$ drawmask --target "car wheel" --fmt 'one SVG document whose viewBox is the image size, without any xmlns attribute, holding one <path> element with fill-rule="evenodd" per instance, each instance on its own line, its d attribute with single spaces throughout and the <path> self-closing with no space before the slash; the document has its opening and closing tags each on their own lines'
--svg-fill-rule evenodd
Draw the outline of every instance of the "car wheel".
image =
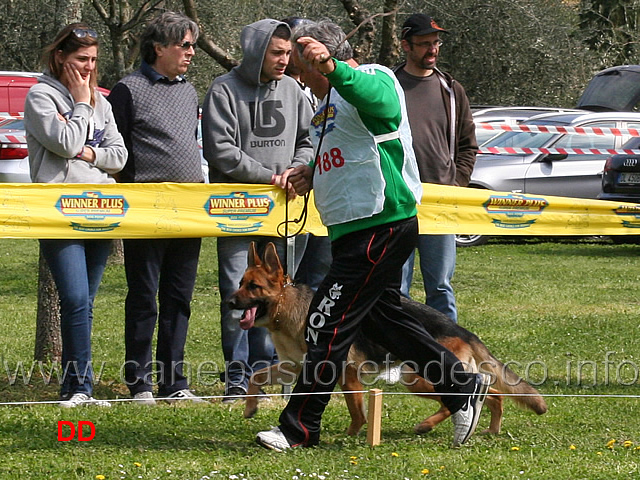
<svg viewBox="0 0 640 480">
<path fill-rule="evenodd" d="M 480 246 L 486 244 L 488 241 L 489 237 L 485 235 L 456 235 L 456 245 L 459 247 L 465 247 Z"/>
</svg>

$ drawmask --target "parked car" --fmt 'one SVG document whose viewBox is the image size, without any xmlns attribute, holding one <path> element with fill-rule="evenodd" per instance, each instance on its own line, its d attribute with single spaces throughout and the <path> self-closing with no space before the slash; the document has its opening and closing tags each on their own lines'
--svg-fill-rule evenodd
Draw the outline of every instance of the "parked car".
<svg viewBox="0 0 640 480">
<path fill-rule="evenodd" d="M 580 110 L 546 107 L 524 106 L 518 106 L 514 107 L 489 107 L 472 109 L 472 116 L 476 124 L 508 125 L 512 126 L 535 115 L 546 113 L 555 113 L 576 111 Z M 491 138 L 501 133 L 503 130 L 493 129 L 486 129 L 480 127 L 476 129 L 476 138 L 478 145 L 481 145 Z"/>
<path fill-rule="evenodd" d="M 24 128 L 24 121 L 20 118 L 15 118 L 4 122 L 0 124 L 0 182 L 11 183 L 31 183 L 29 170 L 28 153 Z"/>
<path fill-rule="evenodd" d="M 636 203 L 640 203 L 640 155 L 622 154 L 615 154 L 606 159 L 602 181 L 602 191 L 597 198 L 604 200 L 617 202 Z M 610 237 L 616 243 L 640 243 L 640 235 L 619 235 Z M 640 137 L 634 137 L 622 146 L 626 150 L 640 150 Z"/>
<path fill-rule="evenodd" d="M 513 153 L 515 154 L 479 154 L 471 178 L 470 187 L 517 193 L 549 195 L 594 199 L 598 198 L 602 187 L 602 178 L 605 162 L 609 155 L 605 153 L 599 154 Z M 481 148 L 529 148 L 574 149 L 578 148 L 619 149 L 630 137 L 626 136 L 586 134 L 580 135 L 561 133 L 535 133 L 519 132 L 503 132 L 486 142 Z M 523 122 L 522 125 L 544 125 L 564 127 L 640 128 L 640 114 L 624 112 L 592 113 L 573 112 L 545 114 L 534 116 Z M 457 238 L 458 246 L 480 245 L 487 242 L 488 237 L 479 235 L 464 235 Z"/>
<path fill-rule="evenodd" d="M 492 138 L 502 133 L 504 130 L 494 129 L 488 129 L 480 126 L 479 124 L 490 124 L 494 126 L 503 125 L 513 126 L 533 116 L 545 113 L 574 112 L 584 112 L 581 110 L 547 107 L 525 106 L 504 107 L 494 106 L 472 106 L 472 115 L 476 126 L 476 138 L 478 145 L 482 145 Z M 485 240 L 476 235 L 457 235 L 456 239 L 458 246 L 470 246 L 479 244 Z"/>
<path fill-rule="evenodd" d="M 28 154 L 23 121 L 21 117 L 24 111 L 24 104 L 29 88 L 36 83 L 41 73 L 29 72 L 18 72 L 0 71 L 0 182 L 11 183 L 31 183 L 29 171 Z M 111 92 L 107 89 L 98 86 L 99 91 L 106 96 Z"/>
<path fill-rule="evenodd" d="M 0 116 L 7 115 L 18 115 L 22 113 L 24 109 L 24 101 L 29 89 L 33 84 L 37 83 L 37 78 L 42 74 L 31 72 L 16 72 L 0 71 Z"/>
<path fill-rule="evenodd" d="M 22 114 L 24 110 L 24 104 L 29 88 L 37 82 L 38 77 L 42 75 L 41 73 L 29 72 L 0 71 L 0 117 L 8 116 L 18 116 Z M 98 90 L 102 92 L 105 96 L 109 94 L 109 90 L 98 86 Z"/>
<path fill-rule="evenodd" d="M 640 65 L 621 65 L 608 68 L 598 73 L 591 79 L 577 103 L 578 108 L 594 111 L 640 111 Z"/>
</svg>

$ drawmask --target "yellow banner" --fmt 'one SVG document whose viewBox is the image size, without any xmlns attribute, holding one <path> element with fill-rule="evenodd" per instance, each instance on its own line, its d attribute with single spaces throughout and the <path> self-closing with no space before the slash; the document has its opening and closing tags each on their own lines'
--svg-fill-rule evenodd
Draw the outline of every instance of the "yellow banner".
<svg viewBox="0 0 640 480">
<path fill-rule="evenodd" d="M 198 237 L 238 235 L 258 235 L 275 236 L 299 232 L 302 224 L 293 222 L 302 217 L 304 200 L 299 198 L 285 206 L 283 190 L 268 185 L 147 183 L 99 185 L 69 184 L 0 184 L 0 238 L 93 238 Z M 424 184 L 424 195 L 419 209 L 420 233 L 449 233 L 495 235 L 607 235 L 640 234 L 640 209 L 638 205 L 550 196 L 526 195 L 428 184 Z M 311 198 L 303 232 L 326 235 Z M 285 212 L 290 220 L 285 227 Z"/>
</svg>

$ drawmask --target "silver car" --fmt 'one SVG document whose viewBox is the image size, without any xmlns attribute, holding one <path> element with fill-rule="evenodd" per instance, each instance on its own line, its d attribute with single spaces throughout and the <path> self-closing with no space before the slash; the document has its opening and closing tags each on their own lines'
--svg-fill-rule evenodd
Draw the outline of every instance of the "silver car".
<svg viewBox="0 0 640 480">
<path fill-rule="evenodd" d="M 604 164 L 609 154 L 513 153 L 489 154 L 483 153 L 478 155 L 470 182 L 470 187 L 506 192 L 549 195 L 581 198 L 596 199 L 600 193 Z M 584 134 L 554 133 L 504 132 L 492 138 L 480 147 L 482 152 L 492 149 L 504 150 L 512 148 L 521 149 L 619 149 L 631 136 L 610 134 L 600 135 L 594 133 Z M 640 113 L 615 112 L 597 113 L 572 112 L 537 115 L 526 120 L 520 125 L 569 127 L 640 129 Z M 477 235 L 462 235 L 457 237 L 458 246 L 471 246 L 486 243 L 488 237 Z"/>
<path fill-rule="evenodd" d="M 513 126 L 533 116 L 545 113 L 576 112 L 584 112 L 581 110 L 545 107 L 525 106 L 518 106 L 516 107 L 475 107 L 472 114 L 474 122 L 477 126 L 476 131 L 476 136 L 477 144 L 481 145 L 493 137 L 501 133 L 501 130 L 496 128 L 492 129 L 484 128 L 480 125 L 488 125 L 492 126 L 505 125 Z"/>
<path fill-rule="evenodd" d="M 20 118 L 15 118 L 0 123 L 0 182 L 9 183 L 30 183 L 29 161 L 24 128 L 24 121 Z"/>
</svg>

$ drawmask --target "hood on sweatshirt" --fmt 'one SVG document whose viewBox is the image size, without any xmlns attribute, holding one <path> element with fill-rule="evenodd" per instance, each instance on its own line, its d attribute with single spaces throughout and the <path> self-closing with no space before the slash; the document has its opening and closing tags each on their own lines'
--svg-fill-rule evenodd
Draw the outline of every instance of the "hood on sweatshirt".
<svg viewBox="0 0 640 480">
<path fill-rule="evenodd" d="M 61 83 L 58 79 L 54 77 L 48 69 L 43 70 L 43 75 L 39 76 L 37 81 L 40 83 L 46 84 L 50 86 L 58 91 L 64 96 L 70 99 L 72 106 L 73 104 L 73 98 L 67 87 Z"/>
<path fill-rule="evenodd" d="M 261 85 L 260 78 L 265 55 L 274 32 L 278 26 L 283 25 L 289 30 L 289 26 L 285 23 L 272 19 L 264 19 L 248 25 L 242 29 L 240 40 L 243 53 L 243 59 L 240 65 L 234 67 L 237 73 L 250 85 Z"/>
</svg>

